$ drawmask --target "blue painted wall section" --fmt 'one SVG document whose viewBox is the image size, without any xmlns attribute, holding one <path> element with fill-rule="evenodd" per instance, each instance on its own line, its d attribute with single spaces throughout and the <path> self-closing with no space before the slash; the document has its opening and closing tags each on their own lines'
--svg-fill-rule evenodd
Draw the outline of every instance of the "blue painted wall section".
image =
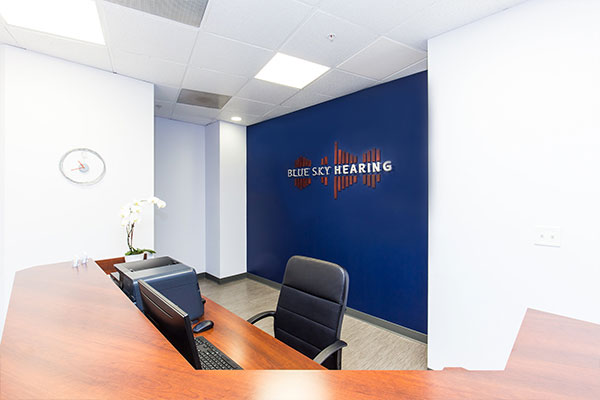
<svg viewBox="0 0 600 400">
<path fill-rule="evenodd" d="M 309 256 L 337 263 L 347 269 L 350 276 L 349 307 L 424 333 L 427 327 L 427 249 L 428 215 L 427 192 L 427 74 L 423 72 L 249 127 L 247 136 L 248 234 L 248 272 L 281 283 L 287 259 L 296 254 Z M 345 151 L 362 161 L 363 154 L 372 149 L 380 149 L 382 161 L 391 160 L 393 167 L 391 171 L 382 173 L 374 188 L 363 184 L 362 176 L 357 176 L 357 182 L 341 191 L 334 200 L 334 179 L 332 174 L 326 187 L 319 177 L 313 177 L 308 185 L 288 177 L 288 171 L 300 157 L 318 166 L 326 155 L 329 166 L 333 166 L 335 141 Z"/>
</svg>

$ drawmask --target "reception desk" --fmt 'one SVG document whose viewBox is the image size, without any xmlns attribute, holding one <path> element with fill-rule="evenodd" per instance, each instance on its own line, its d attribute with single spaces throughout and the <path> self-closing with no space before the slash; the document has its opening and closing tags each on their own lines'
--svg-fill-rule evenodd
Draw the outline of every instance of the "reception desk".
<svg viewBox="0 0 600 400">
<path fill-rule="evenodd" d="M 527 311 L 505 371 L 469 371 L 458 368 L 439 371 L 349 371 L 293 370 L 197 371 L 192 368 L 129 301 L 94 262 L 85 267 L 73 268 L 67 263 L 34 267 L 16 273 L 0 351 L 0 399 L 156 399 L 490 399 L 600 399 L 600 325 L 593 324 L 533 310 Z M 381 357 L 394 357 L 392 353 Z"/>
</svg>

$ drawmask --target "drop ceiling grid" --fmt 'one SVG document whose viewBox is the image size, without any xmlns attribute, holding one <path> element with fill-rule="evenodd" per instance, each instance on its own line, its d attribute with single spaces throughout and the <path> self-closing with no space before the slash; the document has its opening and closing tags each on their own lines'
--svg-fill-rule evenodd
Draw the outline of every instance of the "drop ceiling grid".
<svg viewBox="0 0 600 400">
<path fill-rule="evenodd" d="M 235 115 L 239 115 L 243 117 L 243 124 L 250 120 L 259 121 L 256 119 L 271 111 L 277 104 L 266 103 L 258 101 L 254 99 L 248 99 L 236 95 L 252 80 L 250 76 L 244 84 L 239 87 L 234 93 L 231 100 L 225 105 L 218 115 L 218 118 L 230 120 L 231 116 Z M 208 88 L 200 86 L 192 87 L 184 85 L 191 69 L 197 68 L 191 65 L 191 61 L 197 51 L 197 43 L 202 34 L 208 34 L 226 41 L 237 43 L 254 48 L 269 51 L 274 55 L 274 51 L 267 49 L 256 44 L 250 43 L 230 37 L 226 37 L 213 32 L 208 31 L 203 23 L 198 30 L 198 35 L 194 46 L 190 55 L 190 62 L 188 62 L 182 83 L 179 89 L 186 88 L 201 90 Z M 240 112 L 232 113 L 231 108 L 235 108 L 235 104 L 245 102 L 250 104 L 254 103 L 270 107 L 258 115 L 254 113 Z M 206 20 L 210 18 L 213 12 L 213 2 L 209 1 L 204 18 Z M 299 26 L 302 26 L 314 13 L 316 9 L 313 7 L 313 11 L 309 12 Z M 202 68 L 206 71 L 210 71 L 218 73 L 222 73 L 221 71 L 211 70 L 207 68 Z M 241 78 L 241 75 L 228 74 L 233 78 Z M 176 104 L 173 108 L 172 116 L 176 115 Z M 200 117 L 206 117 L 205 111 L 201 111 Z M 268 62 L 269 58 L 258 69 L 256 73 Z M 220 92 L 213 87 L 213 92 Z M 296 31 L 294 30 L 287 36 L 290 36 Z M 231 102 L 234 106 L 227 106 Z M 284 99 L 283 101 L 287 100 L 290 96 Z M 230 94 L 228 93 L 218 93 L 221 94 Z"/>
<path fill-rule="evenodd" d="M 230 118 L 235 110 L 245 119 L 242 124 L 252 123 L 290 112 L 427 69 L 426 39 L 521 3 L 526 0 L 337 0 L 234 0 L 209 0 L 201 27 L 197 28 L 100 0 L 95 0 L 106 42 L 105 47 L 11 26 L 0 17 L 0 42 L 18 46 L 147 81 L 156 84 L 156 105 L 163 105 L 156 115 L 187 118 L 201 121 Z M 254 76 L 278 50 L 282 52 L 332 67 L 329 71 L 303 89 L 298 90 L 256 80 Z M 197 88 L 210 87 L 216 92 L 225 90 L 232 95 L 231 104 L 217 111 L 201 110 L 192 118 L 191 111 L 176 112 L 176 96 L 186 84 Z M 328 32 L 339 34 L 332 43 L 327 38 Z"/>
<path fill-rule="evenodd" d="M 356 49 L 332 65 L 314 57 L 298 54 L 293 51 L 284 51 L 290 46 L 290 42 L 296 37 L 298 32 L 304 29 L 316 16 L 320 15 L 327 16 L 342 23 L 361 29 L 366 29 L 358 25 L 339 16 L 324 12 L 317 7 L 313 7 L 312 11 L 305 17 L 304 21 L 295 28 L 282 43 L 278 50 L 291 55 L 299 56 L 310 61 L 321 63 L 332 68 L 328 73 L 335 71 L 355 77 L 371 83 L 366 85 L 361 85 L 355 89 L 357 90 L 338 88 L 339 95 L 344 95 L 382 83 L 384 79 L 406 69 L 416 63 L 411 59 L 408 63 L 397 70 L 395 70 L 378 79 L 361 75 L 355 72 L 343 71 L 336 68 L 344 63 L 380 39 L 383 35 L 375 34 L 360 47 Z M 326 74 L 310 85 L 276 104 L 271 104 L 272 108 L 263 114 L 261 118 L 268 116 L 279 107 L 286 104 L 294 104 L 298 107 L 292 107 L 290 112 L 317 104 L 335 98 L 328 94 L 310 90 L 310 86 L 325 78 Z M 247 99 L 239 94 L 244 90 L 246 86 L 251 84 L 253 80 L 249 80 L 238 92 L 234 94 L 231 101 L 235 99 L 256 101 L 256 98 Z M 327 40 L 327 33 L 322 33 L 323 41 Z M 240 40 L 239 41 L 248 45 L 254 45 Z M 201 32 L 204 28 L 201 25 Z M 206 14 L 210 14 L 209 9 Z M 291 100 L 296 96 L 296 100 Z"/>
<path fill-rule="evenodd" d="M 148 81 L 154 84 L 173 89 L 179 92 L 182 87 L 198 37 L 198 29 L 184 24 L 118 5 L 98 0 L 102 23 L 108 48 L 112 50 L 111 55 L 113 62 L 113 70 L 118 73 L 129 72 L 125 74 L 134 78 Z M 129 31 L 131 27 L 122 27 L 115 21 L 111 22 L 107 14 L 107 9 L 117 19 L 129 19 L 129 25 L 135 22 L 143 26 L 143 21 L 157 22 L 154 24 L 150 23 L 148 29 L 155 29 L 157 25 L 161 27 L 163 32 L 176 32 L 183 33 L 186 37 L 188 50 L 180 54 L 173 53 L 168 49 L 163 49 L 159 54 L 152 54 L 136 52 L 135 38 L 129 38 L 130 43 L 118 44 L 119 39 L 114 37 L 115 31 Z M 157 65 L 161 64 L 165 67 L 163 71 L 170 71 L 164 75 L 172 75 L 171 79 L 157 78 L 159 71 L 155 74 L 142 70 L 149 68 L 151 64 Z M 138 62 L 144 64 L 138 68 L 118 68 L 119 64 L 123 63 L 127 56 L 130 63 Z M 172 111 L 167 115 L 170 119 L 175 113 L 175 101 L 168 109 Z M 164 48 L 170 47 L 169 43 L 159 43 Z M 145 38 L 137 38 L 138 42 L 143 42 Z M 161 111 L 162 116 L 167 117 L 165 113 Z M 164 42 L 164 38 L 157 39 Z M 179 42 L 177 39 L 170 42 Z M 151 49 L 153 53 L 157 50 Z M 157 103 L 155 98 L 155 108 Z"/>
<path fill-rule="evenodd" d="M 264 104 L 268 104 L 271 106 L 260 115 L 254 115 L 242 112 L 231 113 L 231 106 L 228 108 L 226 104 L 219 117 L 230 122 L 232 116 L 238 116 L 243 118 L 241 124 L 249 124 L 249 121 L 254 121 L 251 123 L 254 123 L 262 121 L 264 116 L 266 115 L 276 107 L 298 94 L 298 92 L 291 94 L 277 104 L 263 103 Z M 305 15 L 303 19 L 287 36 L 280 44 L 278 48 L 273 51 L 273 55 L 280 50 L 283 45 L 289 41 L 291 37 L 309 21 L 318 10 L 317 7 L 312 6 L 310 11 Z M 251 83 L 252 79 L 240 88 L 236 94 L 232 96 L 231 102 L 240 102 L 249 101 L 260 102 L 259 100 L 247 99 L 237 95 Z M 251 43 L 247 43 L 239 41 L 248 45 L 252 45 Z M 200 30 L 204 29 L 201 25 Z M 262 65 L 266 64 L 269 60 L 268 60 Z"/>
<path fill-rule="evenodd" d="M 216 0 L 212 5 L 201 25 L 201 29 L 230 38 L 237 39 L 252 44 L 274 50 L 280 47 L 283 41 L 300 25 L 304 22 L 308 14 L 314 12 L 314 7 L 294 0 L 257 0 L 253 1 L 243 0 Z"/>
<path fill-rule="evenodd" d="M 196 27 L 196 36 L 194 40 L 194 43 L 190 51 L 185 69 L 177 91 L 177 97 L 183 86 L 183 84 L 190 68 L 190 63 L 194 53 L 194 49 L 196 48 L 198 42 L 201 29 Z M 173 115 L 175 115 L 177 106 L 184 106 L 184 104 L 179 104 L 175 101 L 173 105 L 170 118 L 173 118 Z M 212 2 L 208 1 L 204 12 L 203 19 L 204 20 L 211 8 Z M 186 122 L 196 122 L 189 119 L 181 119 L 182 121 Z M 209 122 L 201 124 L 206 125 L 212 122 L 212 118 Z"/>
<path fill-rule="evenodd" d="M 193 45 L 188 52 L 187 62 L 183 64 L 182 59 L 176 59 L 181 63 L 173 63 L 173 58 L 162 54 L 151 54 L 147 51 L 136 54 L 130 46 L 120 44 L 113 34 L 120 29 L 111 25 L 106 14 L 106 7 L 116 7 L 117 14 L 120 6 L 99 1 L 99 11 L 103 29 L 107 43 L 109 62 L 104 68 L 152 82 L 160 86 L 164 86 L 177 91 L 181 89 L 192 67 L 190 61 L 197 49 L 197 44 L 200 34 L 205 31 L 202 27 L 196 31 Z M 322 102 L 331 98 L 325 93 L 304 93 L 294 101 L 289 100 L 299 93 L 295 92 L 277 102 L 269 101 L 258 101 L 271 106 L 266 112 L 262 113 L 261 117 L 268 114 L 282 104 L 316 104 L 319 97 Z M 306 14 L 304 20 L 293 30 L 289 34 L 282 43 L 281 48 L 320 11 L 316 7 L 312 7 L 310 12 Z M 131 18 L 151 21 L 155 19 L 160 20 L 159 17 L 124 8 L 121 12 L 127 15 L 123 18 Z M 237 94 L 247 86 L 243 84 L 237 90 L 233 90 L 233 98 L 242 101 L 257 102 L 256 98 L 246 98 Z M 222 38 L 248 46 L 260 48 L 253 44 L 229 38 Z M 174 77 L 158 78 L 159 71 L 169 71 L 163 75 Z M 159 22 L 164 25 L 179 24 L 174 22 L 165 20 Z M 164 107 L 172 110 L 171 115 L 175 114 L 175 103 L 170 107 Z M 212 1 L 207 9 L 207 16 L 212 12 Z M 330 16 L 341 21 L 345 19 L 334 16 Z M 352 52 L 345 58 L 350 58 L 355 54 Z M 246 84 L 250 84 L 253 80 L 249 79 Z M 312 96 L 311 100 L 307 102 L 307 98 Z M 156 100 L 164 102 L 164 98 Z M 342 93 L 349 91 L 341 89 Z M 246 115 L 256 116 L 255 113 Z M 165 115 L 163 110 L 160 114 Z M 175 78 L 181 76 L 180 80 Z M 355 50 L 359 52 L 361 48 Z M 377 84 L 377 80 L 372 83 Z M 222 71 L 213 71 L 219 73 Z"/>
<path fill-rule="evenodd" d="M 196 39 L 198 31 L 196 28 L 150 14 L 104 1 L 103 5 L 107 28 L 111 33 L 109 46 L 128 53 L 145 55 L 180 64 L 189 62 L 190 55 Z"/>
</svg>

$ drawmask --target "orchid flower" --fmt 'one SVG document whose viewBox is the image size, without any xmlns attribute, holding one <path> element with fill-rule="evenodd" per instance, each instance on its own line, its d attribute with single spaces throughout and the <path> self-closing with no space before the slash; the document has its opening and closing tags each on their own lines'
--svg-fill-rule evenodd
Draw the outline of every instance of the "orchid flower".
<svg viewBox="0 0 600 400">
<path fill-rule="evenodd" d="M 133 236 L 135 225 L 141 221 L 141 214 L 143 207 L 149 204 L 156 205 L 158 209 L 166 207 L 166 202 L 154 196 L 147 199 L 141 199 L 133 200 L 132 202 L 125 205 L 121 208 L 119 215 L 121 219 L 121 225 L 126 228 L 127 236 L 127 243 L 129 251 L 126 255 L 135 254 L 140 254 L 145 251 L 134 247 L 133 246 Z M 153 252 L 153 250 L 146 249 L 151 252 Z"/>
</svg>

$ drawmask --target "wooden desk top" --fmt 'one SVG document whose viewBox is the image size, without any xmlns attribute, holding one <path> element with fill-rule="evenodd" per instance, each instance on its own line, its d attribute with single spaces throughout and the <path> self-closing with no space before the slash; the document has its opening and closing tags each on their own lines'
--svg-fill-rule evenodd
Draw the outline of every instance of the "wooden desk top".
<svg viewBox="0 0 600 400">
<path fill-rule="evenodd" d="M 213 320 L 215 325 L 213 329 L 195 335 L 204 337 L 235 361 L 245 370 L 256 369 L 263 369 L 326 370 L 322 366 L 239 317 L 223 307 L 207 298 L 205 306 L 205 313 L 202 320 L 206 319 Z"/>
<path fill-rule="evenodd" d="M 505 371 L 468 371 L 461 369 L 447 369 L 443 371 L 321 371 L 297 370 L 195 371 L 93 262 L 86 268 L 72 269 L 69 262 L 32 268 L 17 272 L 0 349 L 0 399 L 36 398 L 87 399 L 152 399 L 157 398 L 188 399 L 496 399 L 600 399 L 600 326 L 533 310 L 528 310 Z M 205 336 L 245 368 L 255 368 L 262 363 L 284 368 L 297 368 L 291 360 L 276 361 L 281 348 L 266 356 L 259 355 L 252 348 L 273 339 L 250 325 L 245 327 L 236 316 L 207 300 L 206 318 L 215 320 L 214 332 L 206 332 Z M 312 360 L 296 359 L 299 363 L 310 367 Z M 245 336 L 250 346 L 234 341 Z"/>
</svg>

